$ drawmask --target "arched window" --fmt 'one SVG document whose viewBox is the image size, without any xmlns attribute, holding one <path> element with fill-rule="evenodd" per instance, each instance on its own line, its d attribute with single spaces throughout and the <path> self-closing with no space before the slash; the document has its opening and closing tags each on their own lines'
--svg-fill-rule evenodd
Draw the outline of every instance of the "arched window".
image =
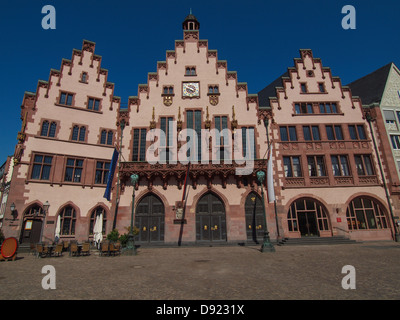
<svg viewBox="0 0 400 320">
<path fill-rule="evenodd" d="M 56 122 L 51 122 L 50 126 L 49 135 L 47 136 L 51 137 L 55 137 L 56 129 L 57 125 Z"/>
<path fill-rule="evenodd" d="M 101 217 L 102 219 L 102 234 L 105 235 L 106 233 L 106 223 L 107 221 L 106 216 L 106 212 L 104 208 L 99 206 L 100 207 L 96 207 L 92 212 L 90 218 L 89 235 L 93 235 L 94 233 L 94 228 L 96 223 L 97 217 Z"/>
<path fill-rule="evenodd" d="M 289 231 L 294 232 L 300 231 L 301 236 L 318 236 L 321 231 L 328 231 L 329 229 L 328 216 L 327 216 L 325 208 L 315 200 L 308 198 L 302 198 L 293 202 L 290 207 L 287 215 L 288 227 Z"/>
<path fill-rule="evenodd" d="M 46 119 L 44 122 L 43 120 L 41 131 L 41 136 L 48 136 L 49 123 Z"/>
<path fill-rule="evenodd" d="M 73 127 L 72 136 L 72 140 L 77 141 L 78 139 L 79 132 L 79 128 L 77 125 Z"/>
<path fill-rule="evenodd" d="M 86 84 L 87 80 L 87 73 L 85 72 L 82 73 L 81 82 L 85 82 Z"/>
<path fill-rule="evenodd" d="M 101 136 L 100 143 L 102 144 L 106 144 L 107 132 L 106 130 L 102 130 L 101 132 Z"/>
<path fill-rule="evenodd" d="M 76 125 L 73 127 L 72 136 L 71 140 L 76 141 L 85 141 L 86 133 L 86 127 L 82 126 L 80 127 L 77 125 Z"/>
<path fill-rule="evenodd" d="M 79 131 L 79 141 L 85 141 L 86 132 L 86 128 L 82 126 Z"/>
<path fill-rule="evenodd" d="M 60 213 L 61 231 L 61 235 L 75 235 L 76 214 L 75 209 L 71 206 L 67 205 L 69 206 L 64 207 L 62 211 Z"/>
<path fill-rule="evenodd" d="M 111 129 L 109 132 L 108 130 L 107 137 L 107 145 L 112 145 L 113 141 L 113 132 Z"/>
<path fill-rule="evenodd" d="M 388 228 L 385 211 L 383 207 L 378 203 L 370 198 L 364 197 L 357 197 L 351 201 L 347 209 L 346 214 L 348 225 L 349 230 L 372 229 L 381 229 Z"/>
</svg>

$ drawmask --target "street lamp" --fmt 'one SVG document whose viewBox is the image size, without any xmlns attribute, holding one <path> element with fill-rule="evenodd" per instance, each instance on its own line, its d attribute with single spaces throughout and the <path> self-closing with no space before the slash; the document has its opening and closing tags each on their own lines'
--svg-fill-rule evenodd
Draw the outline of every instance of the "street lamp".
<svg viewBox="0 0 400 320">
<path fill-rule="evenodd" d="M 135 192 L 136 183 L 138 182 L 139 178 L 140 177 L 136 174 L 132 174 L 130 177 L 132 186 L 133 186 L 132 200 L 131 219 L 130 232 L 129 230 L 127 245 L 125 249 L 124 254 L 129 255 L 136 255 L 136 250 L 134 241 L 133 226 L 134 212 Z"/>
<path fill-rule="evenodd" d="M 274 247 L 270 241 L 269 233 L 267 228 L 267 224 L 266 213 L 264 196 L 263 183 L 265 179 L 265 172 L 261 170 L 257 172 L 257 178 L 260 183 L 261 189 L 264 218 L 264 232 L 263 243 L 261 247 L 261 252 L 275 252 L 275 248 Z"/>
<path fill-rule="evenodd" d="M 48 212 L 48 210 L 50 206 L 49 202 L 47 200 L 43 205 L 43 219 L 41 229 L 40 238 L 39 238 L 41 242 L 42 239 L 43 231 L 45 223 L 46 216 Z"/>
<path fill-rule="evenodd" d="M 16 219 L 16 206 L 14 202 L 10 205 L 11 215 L 12 215 L 14 220 Z"/>
</svg>

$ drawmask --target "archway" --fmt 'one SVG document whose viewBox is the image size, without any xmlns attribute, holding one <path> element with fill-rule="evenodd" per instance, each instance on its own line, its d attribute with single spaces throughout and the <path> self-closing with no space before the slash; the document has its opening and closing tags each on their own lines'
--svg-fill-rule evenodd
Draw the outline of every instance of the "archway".
<svg viewBox="0 0 400 320">
<path fill-rule="evenodd" d="M 23 227 L 21 231 L 20 240 L 21 243 L 39 243 L 41 239 L 40 239 L 42 231 L 43 217 L 43 208 L 37 204 L 33 204 L 25 210 L 24 214 L 24 218 Z"/>
<path fill-rule="evenodd" d="M 226 233 L 226 220 L 225 207 L 221 199 L 213 193 L 209 192 L 202 196 L 199 200 L 196 207 L 196 241 L 226 241 L 227 236 Z"/>
<path fill-rule="evenodd" d="M 301 236 L 319 236 L 322 231 L 326 231 L 330 230 L 329 228 L 328 217 L 326 213 L 326 209 L 318 202 L 311 198 L 301 198 L 294 201 L 291 205 L 289 209 L 287 217 L 288 223 L 288 227 L 289 231 L 295 231 L 300 232 Z"/>
<path fill-rule="evenodd" d="M 250 192 L 246 198 L 245 205 L 246 230 L 246 232 L 248 241 L 253 241 L 259 243 L 263 239 L 264 231 L 264 213 L 263 209 L 262 200 L 258 194 L 254 192 Z"/>
<path fill-rule="evenodd" d="M 137 241 L 143 243 L 160 242 L 164 242 L 164 229 L 165 211 L 164 206 L 160 198 L 155 195 L 151 193 L 143 197 L 138 204 L 136 208 L 135 219 L 135 226 L 139 229 L 139 233 L 137 236 Z"/>
</svg>

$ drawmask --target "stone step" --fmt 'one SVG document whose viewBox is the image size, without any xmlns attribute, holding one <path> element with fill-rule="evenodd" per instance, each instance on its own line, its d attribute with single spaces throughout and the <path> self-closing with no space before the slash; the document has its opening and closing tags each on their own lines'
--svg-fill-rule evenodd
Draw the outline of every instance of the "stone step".
<svg viewBox="0 0 400 320">
<path fill-rule="evenodd" d="M 291 238 L 286 238 L 280 241 L 277 245 L 325 245 L 346 244 L 353 244 L 358 242 L 342 236 L 334 236 L 332 237 L 313 237 Z"/>
</svg>

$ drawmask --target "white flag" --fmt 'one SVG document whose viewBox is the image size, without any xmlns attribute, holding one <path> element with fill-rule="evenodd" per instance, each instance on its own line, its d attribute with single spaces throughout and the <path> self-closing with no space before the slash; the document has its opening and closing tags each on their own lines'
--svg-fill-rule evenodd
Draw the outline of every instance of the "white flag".
<svg viewBox="0 0 400 320">
<path fill-rule="evenodd" d="M 272 157 L 272 143 L 270 146 L 268 161 L 267 166 L 267 183 L 268 201 L 269 203 L 275 201 L 274 182 L 273 176 Z"/>
</svg>

